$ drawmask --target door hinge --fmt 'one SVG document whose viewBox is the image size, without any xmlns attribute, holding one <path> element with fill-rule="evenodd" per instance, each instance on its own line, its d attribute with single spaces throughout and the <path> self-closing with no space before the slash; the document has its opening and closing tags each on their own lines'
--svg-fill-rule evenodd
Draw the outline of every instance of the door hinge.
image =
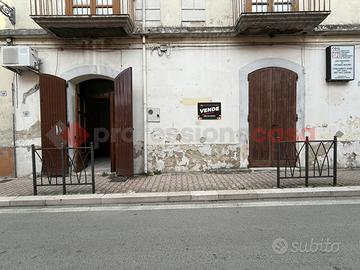
<svg viewBox="0 0 360 270">
<path fill-rule="evenodd" d="M 66 82 L 66 88 L 69 88 L 69 84 L 70 83 Z"/>
<path fill-rule="evenodd" d="M 297 113 L 296 116 L 296 122 L 298 122 L 299 118 Z"/>
<path fill-rule="evenodd" d="M 250 122 L 250 116 L 248 114 L 247 119 L 247 121 Z"/>
</svg>

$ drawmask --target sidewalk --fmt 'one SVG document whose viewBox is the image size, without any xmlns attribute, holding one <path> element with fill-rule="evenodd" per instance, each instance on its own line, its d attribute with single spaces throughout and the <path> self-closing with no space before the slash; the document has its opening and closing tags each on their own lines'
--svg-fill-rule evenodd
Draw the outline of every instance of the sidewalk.
<svg viewBox="0 0 360 270">
<path fill-rule="evenodd" d="M 139 193 L 144 193 L 194 191 L 215 191 L 248 190 L 271 189 L 276 188 L 276 171 L 262 171 L 260 172 L 251 172 L 220 174 L 208 174 L 204 173 L 190 174 L 167 174 L 151 176 L 138 176 L 126 180 L 109 176 L 96 175 L 96 193 L 101 194 L 111 194 L 124 193 L 128 194 Z M 32 182 L 32 178 L 22 178 L 18 179 L 0 179 L 0 197 L 15 196 L 31 196 L 33 193 Z M 360 186 L 360 170 L 338 170 L 338 186 Z M 62 191 L 61 187 L 48 187 L 44 188 L 38 188 L 38 195 L 61 195 Z M 295 179 L 297 180 L 282 180 L 282 186 L 288 188 L 300 188 L 304 187 L 304 180 Z M 68 194 L 91 194 L 91 188 L 86 186 L 68 187 Z M 332 185 L 332 179 L 312 179 L 310 182 L 310 187 L 328 187 Z"/>
</svg>

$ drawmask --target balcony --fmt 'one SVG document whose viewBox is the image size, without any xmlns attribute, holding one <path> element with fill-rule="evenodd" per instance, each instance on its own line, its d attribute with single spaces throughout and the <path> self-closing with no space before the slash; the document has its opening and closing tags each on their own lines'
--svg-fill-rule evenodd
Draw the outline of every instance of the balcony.
<svg viewBox="0 0 360 270">
<path fill-rule="evenodd" d="M 133 0 L 30 0 L 31 7 L 31 18 L 44 29 L 55 36 L 62 38 L 93 38 L 116 37 L 123 37 L 131 34 L 135 28 L 134 23 L 134 9 Z"/>
<path fill-rule="evenodd" d="M 271 35 L 276 34 L 299 34 L 313 31 L 315 27 L 322 23 L 331 12 L 331 0 L 234 0 L 234 10 L 235 26 L 238 33 L 243 34 L 267 34 Z"/>
</svg>

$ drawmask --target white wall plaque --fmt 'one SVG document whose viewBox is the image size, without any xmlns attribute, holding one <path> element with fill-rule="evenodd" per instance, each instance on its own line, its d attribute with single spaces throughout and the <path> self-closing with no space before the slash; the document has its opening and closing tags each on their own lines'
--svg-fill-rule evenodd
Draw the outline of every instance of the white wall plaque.
<svg viewBox="0 0 360 270">
<path fill-rule="evenodd" d="M 355 79 L 354 74 L 355 76 L 355 46 L 331 46 L 326 49 L 327 69 L 327 76 L 326 81 L 350 81 Z"/>
</svg>

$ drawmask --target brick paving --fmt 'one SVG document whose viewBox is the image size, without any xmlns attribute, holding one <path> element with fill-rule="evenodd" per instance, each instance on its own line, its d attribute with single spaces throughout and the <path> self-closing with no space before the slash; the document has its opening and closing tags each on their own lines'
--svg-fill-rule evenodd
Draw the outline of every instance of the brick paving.
<svg viewBox="0 0 360 270">
<path fill-rule="evenodd" d="M 240 190 L 263 189 L 269 189 L 276 188 L 276 172 L 272 171 L 263 171 L 259 172 L 248 172 L 207 174 L 203 173 L 189 174 L 166 174 L 151 176 L 137 176 L 127 179 L 98 175 L 96 177 L 96 193 L 130 193 L 153 192 L 201 191 L 216 190 Z M 0 196 L 24 196 L 33 194 L 32 183 L 31 178 L 7 179 L 2 178 L 0 181 Z M 338 183 L 339 186 L 360 186 L 360 170 L 339 170 L 338 174 L 339 178 Z M 49 195 L 62 194 L 62 187 L 38 187 L 38 195 Z M 74 186 L 67 188 L 69 194 L 86 194 L 91 193 L 91 186 Z M 298 179 L 282 180 L 282 186 L 285 188 L 304 187 L 304 180 Z M 310 179 L 310 186 L 315 187 L 332 186 L 332 179 Z"/>
</svg>

